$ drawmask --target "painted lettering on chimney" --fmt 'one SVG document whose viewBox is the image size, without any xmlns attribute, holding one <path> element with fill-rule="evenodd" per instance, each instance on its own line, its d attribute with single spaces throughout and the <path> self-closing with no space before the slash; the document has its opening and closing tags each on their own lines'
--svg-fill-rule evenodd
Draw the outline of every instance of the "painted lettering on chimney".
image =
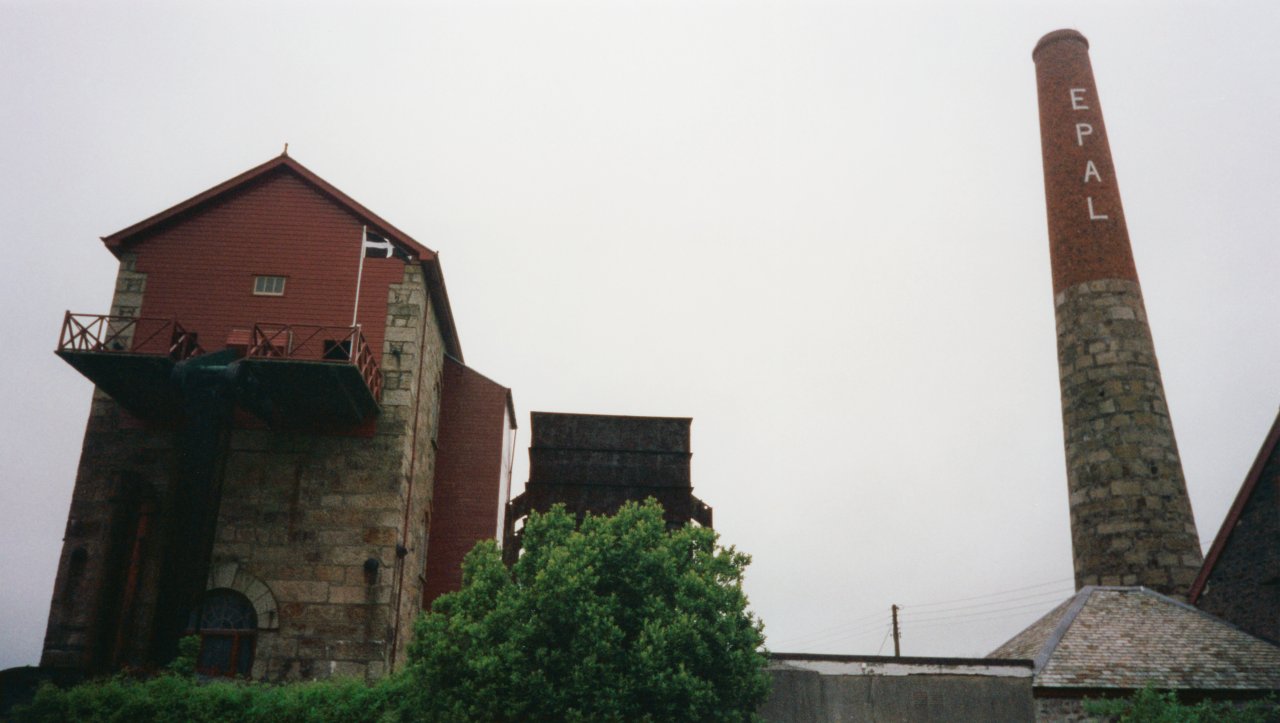
<svg viewBox="0 0 1280 723">
<path fill-rule="evenodd" d="M 1089 106 L 1085 103 L 1086 88 L 1070 88 L 1068 93 L 1072 110 L 1076 111 L 1089 110 Z M 1078 121 L 1075 125 L 1075 131 L 1077 146 L 1084 147 L 1085 137 L 1093 135 L 1093 126 L 1089 123 Z M 1097 167 L 1092 159 L 1086 159 L 1083 183 L 1088 184 L 1091 178 L 1101 183 L 1102 179 Z M 1086 203 L 1090 221 L 1104 221 L 1110 219 L 1107 214 L 1098 213 L 1095 209 L 1093 196 L 1086 195 Z"/>
</svg>

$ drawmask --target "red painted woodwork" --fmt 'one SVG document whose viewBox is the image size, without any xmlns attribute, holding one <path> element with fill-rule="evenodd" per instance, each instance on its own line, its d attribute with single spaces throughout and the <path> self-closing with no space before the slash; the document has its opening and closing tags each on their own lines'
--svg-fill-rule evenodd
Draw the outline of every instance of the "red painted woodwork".
<svg viewBox="0 0 1280 723">
<path fill-rule="evenodd" d="M 422 606 L 427 609 L 438 595 L 461 588 L 461 561 L 479 540 L 496 538 L 499 511 L 507 502 L 503 495 L 503 456 L 504 446 L 511 443 L 505 432 L 504 422 L 509 419 L 514 429 L 509 390 L 447 356 L 443 371 L 437 457 Z"/>
<path fill-rule="evenodd" d="M 205 350 L 217 350 L 258 322 L 336 326 L 350 326 L 361 254 L 362 219 L 283 168 L 225 196 L 216 203 L 134 241 L 126 248 L 137 255 L 136 270 L 147 275 L 140 316 L 179 318 L 185 327 L 196 334 Z M 381 360 L 389 285 L 403 281 L 404 262 L 396 259 L 365 259 L 359 319 L 376 359 Z M 253 295 L 254 278 L 261 275 L 283 276 L 288 280 L 282 296 Z"/>
</svg>

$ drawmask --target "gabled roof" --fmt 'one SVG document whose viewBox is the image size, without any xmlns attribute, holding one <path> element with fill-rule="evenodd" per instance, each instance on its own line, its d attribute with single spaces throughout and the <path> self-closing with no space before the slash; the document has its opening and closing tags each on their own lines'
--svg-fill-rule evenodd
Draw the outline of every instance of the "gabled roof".
<svg viewBox="0 0 1280 723">
<path fill-rule="evenodd" d="M 1086 587 L 991 653 L 994 658 L 1031 658 L 1034 662 L 1034 684 L 1035 688 L 1084 689 L 1138 689 L 1150 684 L 1158 688 L 1209 691 L 1280 690 L 1280 648 L 1189 605 L 1142 587 Z"/>
<path fill-rule="evenodd" d="M 287 155 L 282 154 L 171 207 L 115 233 L 102 237 L 102 241 L 113 254 L 119 257 L 130 244 L 218 202 L 229 195 L 270 176 L 281 173 L 292 174 L 360 219 L 372 230 L 407 250 L 422 265 L 432 300 L 439 311 L 439 318 L 446 351 L 461 361 L 462 354 L 437 252 L 424 246 Z"/>
<path fill-rule="evenodd" d="M 1280 415 L 1278 415 L 1271 428 L 1245 480 L 1223 522 L 1198 574 L 1189 591 L 1188 598 L 1191 603 L 1195 604 L 1203 592 L 1213 571 L 1254 492 L 1257 487 L 1268 462 L 1276 452 L 1277 445 L 1280 441 Z"/>
</svg>

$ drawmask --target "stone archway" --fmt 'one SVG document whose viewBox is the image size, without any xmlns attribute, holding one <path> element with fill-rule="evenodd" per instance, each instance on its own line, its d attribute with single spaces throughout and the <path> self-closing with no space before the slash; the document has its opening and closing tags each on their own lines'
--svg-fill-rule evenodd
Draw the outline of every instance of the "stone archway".
<svg viewBox="0 0 1280 723">
<path fill-rule="evenodd" d="M 267 631 L 277 630 L 279 626 L 278 606 L 273 593 L 265 583 L 242 568 L 238 562 L 225 562 L 212 565 L 205 590 L 225 588 L 237 591 L 245 596 L 253 606 L 257 618 L 258 630 Z"/>
</svg>

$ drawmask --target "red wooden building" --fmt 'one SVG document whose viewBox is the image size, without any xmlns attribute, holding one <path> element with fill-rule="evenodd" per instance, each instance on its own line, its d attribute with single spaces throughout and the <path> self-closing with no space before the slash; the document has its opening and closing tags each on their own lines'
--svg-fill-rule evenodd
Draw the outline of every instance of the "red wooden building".
<svg viewBox="0 0 1280 723">
<path fill-rule="evenodd" d="M 465 366 L 437 255 L 284 154 L 102 240 L 121 263 L 115 296 L 108 314 L 67 314 L 56 353 L 96 384 L 52 605 L 42 665 L 96 672 L 161 663 L 173 654 L 179 636 L 198 633 L 203 641 L 200 665 L 207 673 L 238 673 L 268 679 L 384 674 L 402 660 L 413 620 L 426 600 L 457 586 L 460 557 L 479 539 L 502 537 L 516 424 L 510 391 Z"/>
</svg>

